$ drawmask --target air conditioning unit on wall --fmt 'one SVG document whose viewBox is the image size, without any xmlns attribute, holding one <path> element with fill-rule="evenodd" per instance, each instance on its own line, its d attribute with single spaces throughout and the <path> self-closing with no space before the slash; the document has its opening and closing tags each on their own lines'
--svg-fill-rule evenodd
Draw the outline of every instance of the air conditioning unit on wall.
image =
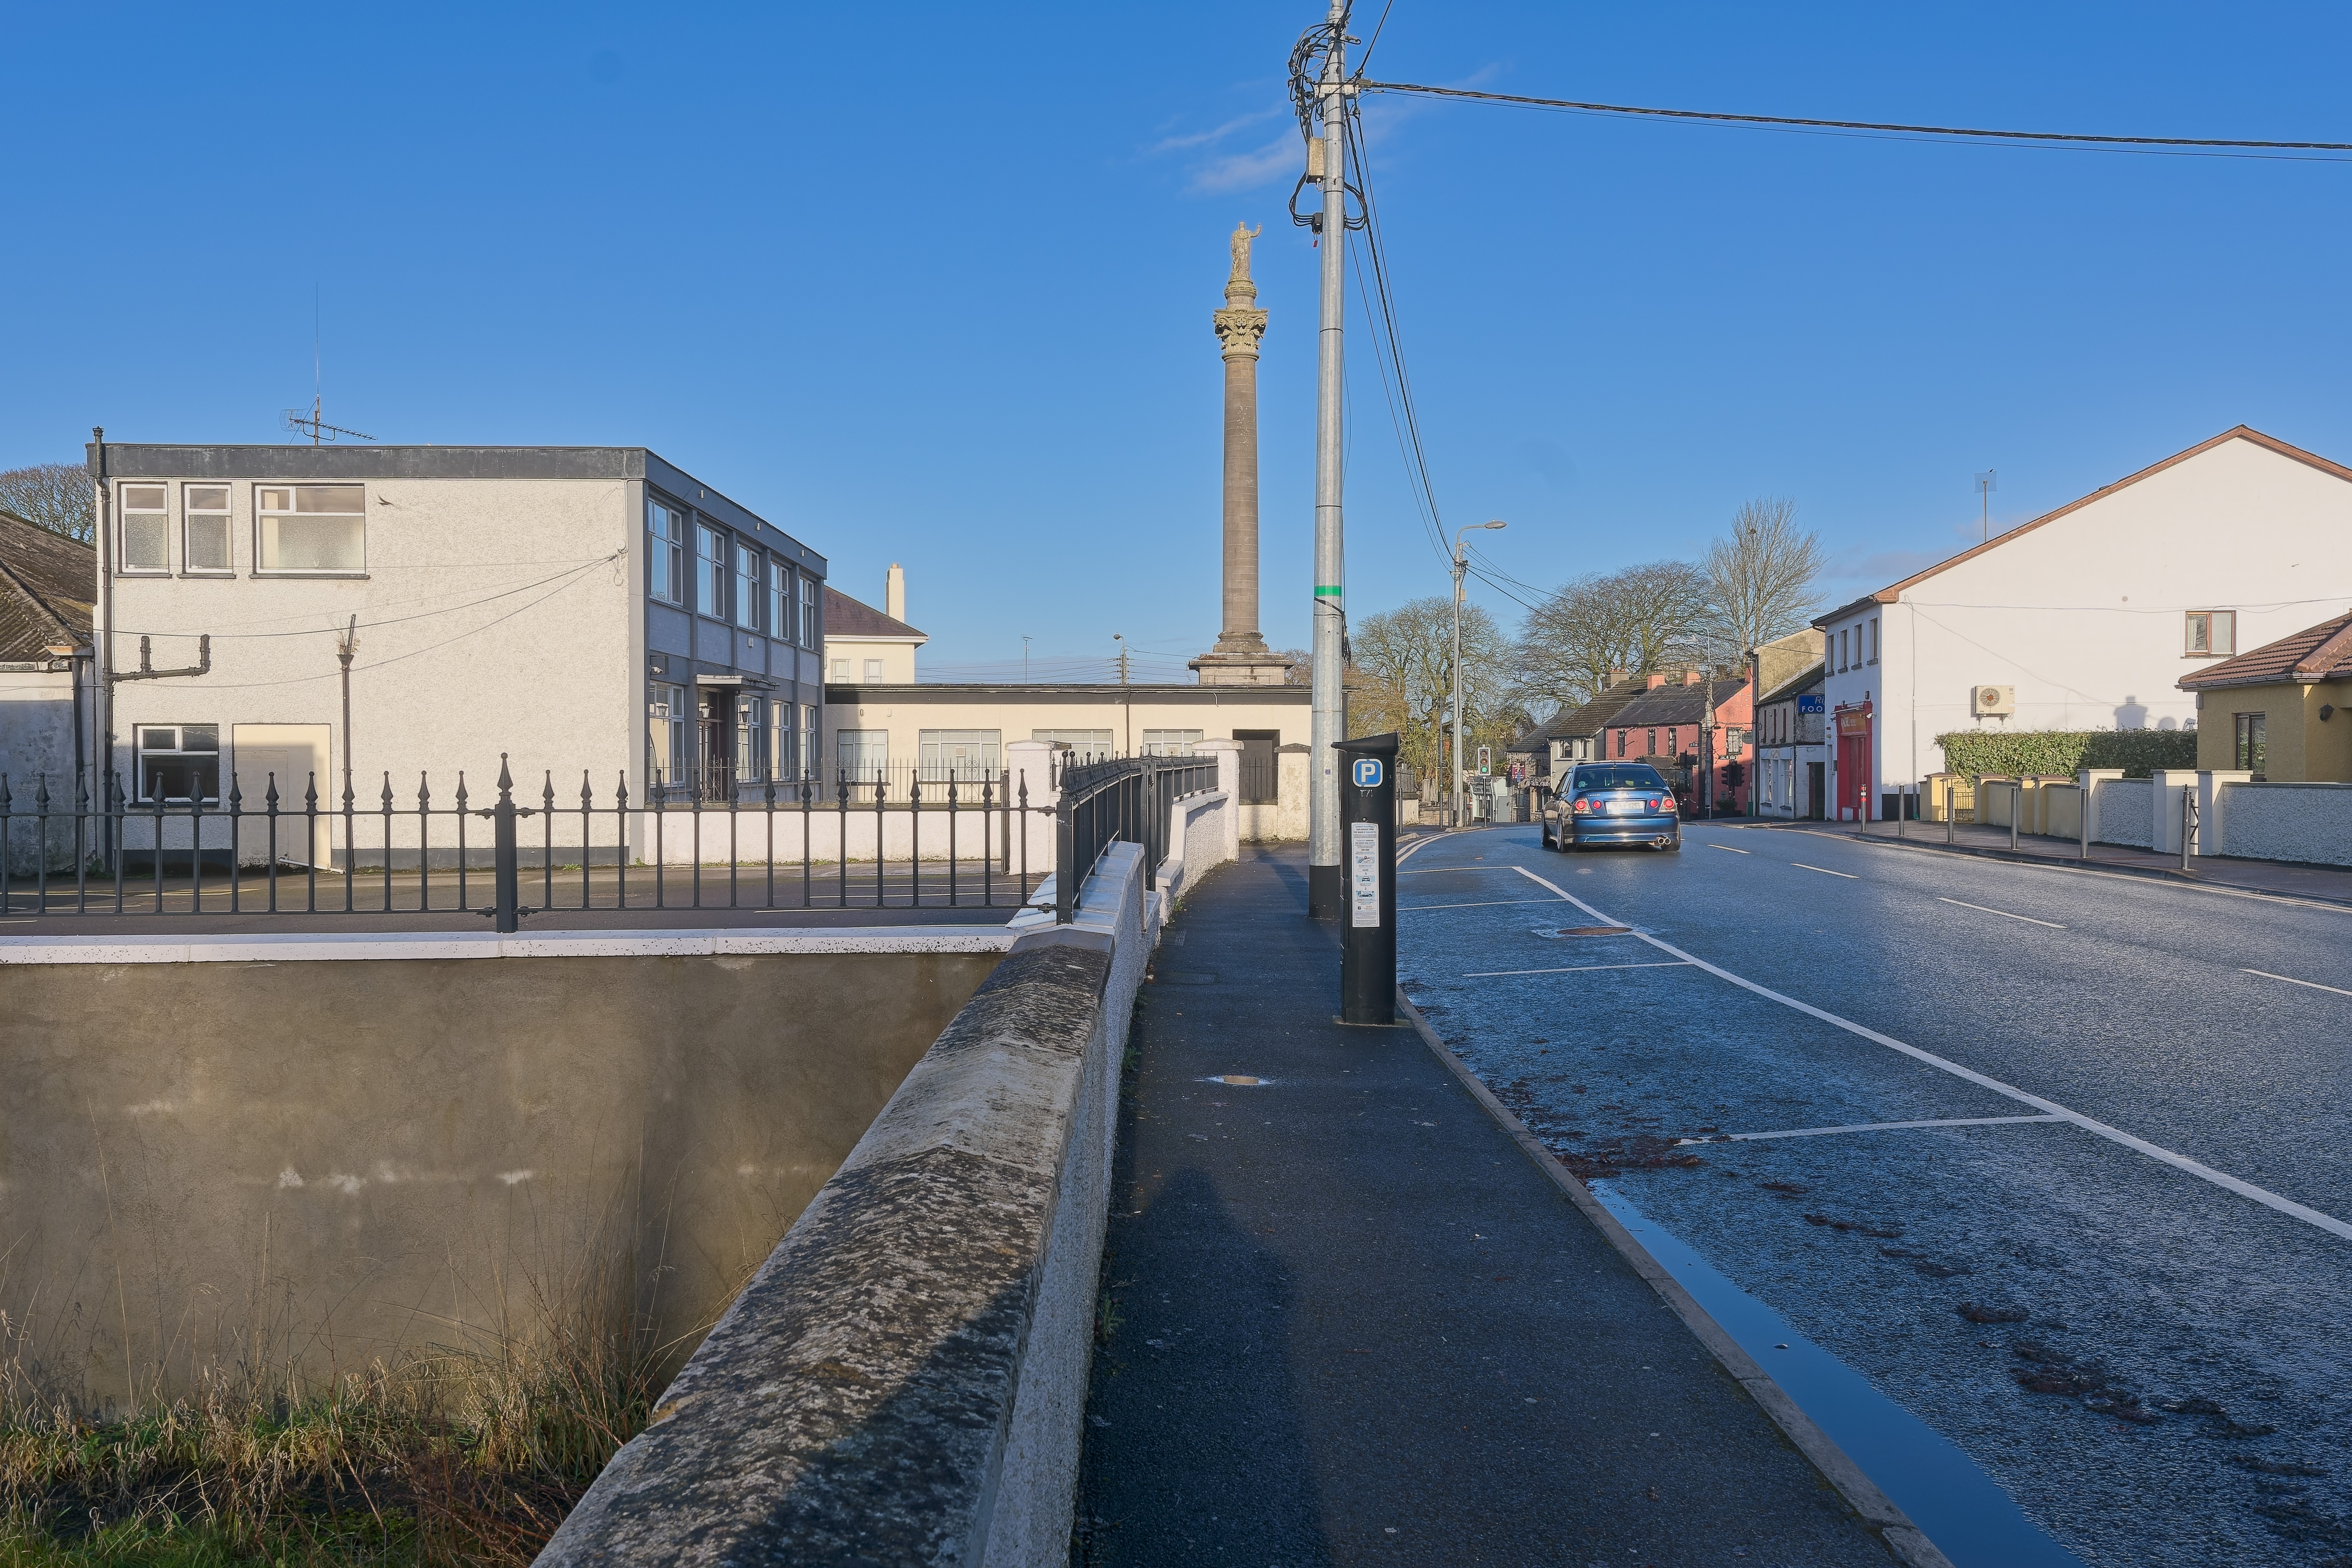
<svg viewBox="0 0 2352 1568">
<path fill-rule="evenodd" d="M 2013 716 L 2015 711 L 2015 694 L 2013 686 L 1979 685 L 1971 689 L 1973 710 L 1976 716 Z"/>
</svg>

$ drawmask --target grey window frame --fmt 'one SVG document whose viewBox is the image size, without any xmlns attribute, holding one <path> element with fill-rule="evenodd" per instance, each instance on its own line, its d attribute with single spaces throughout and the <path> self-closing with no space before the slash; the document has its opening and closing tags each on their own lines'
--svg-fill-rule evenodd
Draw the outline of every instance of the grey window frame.
<svg viewBox="0 0 2352 1568">
<path fill-rule="evenodd" d="M 684 605 L 686 591 L 684 563 L 686 519 L 683 510 L 656 496 L 648 495 L 646 501 L 647 572 L 646 589 L 649 599 L 675 605 Z M 667 519 L 669 531 L 665 532 L 656 519 Z"/>
<path fill-rule="evenodd" d="M 724 623 L 729 619 L 725 597 L 732 572 L 731 534 L 698 517 L 694 521 L 694 612 L 703 617 Z M 715 553 L 706 553 L 706 542 Z"/>
<path fill-rule="evenodd" d="M 738 535 L 732 541 L 732 568 L 735 579 L 730 590 L 736 602 L 731 605 L 733 622 L 740 629 L 760 632 L 765 577 L 764 553 Z"/>
</svg>

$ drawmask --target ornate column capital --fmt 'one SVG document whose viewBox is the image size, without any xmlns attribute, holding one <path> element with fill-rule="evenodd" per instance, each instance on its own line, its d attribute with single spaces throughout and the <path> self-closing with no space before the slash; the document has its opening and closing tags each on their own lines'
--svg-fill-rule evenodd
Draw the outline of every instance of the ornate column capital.
<svg viewBox="0 0 2352 1568">
<path fill-rule="evenodd" d="M 1266 311 L 1236 304 L 1213 313 L 1213 328 L 1223 345 L 1223 357 L 1256 359 L 1268 318 Z M 1227 297 L 1233 298 L 1234 291 L 1229 289 Z M 1253 289 L 1248 297 L 1255 297 Z"/>
</svg>

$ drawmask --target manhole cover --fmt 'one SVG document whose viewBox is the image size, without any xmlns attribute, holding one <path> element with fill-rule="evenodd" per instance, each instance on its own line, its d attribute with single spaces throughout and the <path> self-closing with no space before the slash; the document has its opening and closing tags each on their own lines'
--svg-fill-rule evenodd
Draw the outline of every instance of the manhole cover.
<svg viewBox="0 0 2352 1568">
<path fill-rule="evenodd" d="M 1202 1081 L 1232 1087 L 1267 1087 L 1270 1081 L 1251 1075 L 1230 1074 L 1208 1077 Z"/>
<path fill-rule="evenodd" d="M 1619 925 L 1595 925 L 1557 929 L 1552 934 L 1558 937 L 1593 937 L 1632 934 L 1630 927 Z"/>
<path fill-rule="evenodd" d="M 1165 971 L 1154 973 L 1154 984 L 1171 985 L 1204 985 L 1217 984 L 1218 977 L 1215 973 L 1208 972 Z"/>
</svg>

